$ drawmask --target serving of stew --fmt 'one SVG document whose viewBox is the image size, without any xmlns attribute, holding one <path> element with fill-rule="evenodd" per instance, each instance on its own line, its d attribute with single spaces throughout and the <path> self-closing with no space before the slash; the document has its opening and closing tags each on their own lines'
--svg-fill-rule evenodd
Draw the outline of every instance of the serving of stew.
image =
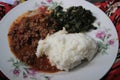
<svg viewBox="0 0 120 80">
<path fill-rule="evenodd" d="M 46 34 L 51 34 L 55 32 L 55 30 L 50 27 L 52 25 L 48 24 L 49 21 L 53 22 L 55 21 L 51 21 L 49 17 L 48 18 L 49 14 L 48 12 L 44 13 L 39 13 L 30 11 L 25 13 L 24 14 L 16 19 L 11 26 L 8 33 L 8 39 L 10 47 L 10 48 L 13 53 L 17 58 L 33 68 L 34 69 L 38 71 L 49 72 L 54 72 L 59 71 L 55 66 L 51 66 L 51 65 L 47 57 L 48 56 L 43 56 L 39 58 L 37 58 L 35 54 L 39 39 L 43 39 L 48 35 Z"/>
</svg>

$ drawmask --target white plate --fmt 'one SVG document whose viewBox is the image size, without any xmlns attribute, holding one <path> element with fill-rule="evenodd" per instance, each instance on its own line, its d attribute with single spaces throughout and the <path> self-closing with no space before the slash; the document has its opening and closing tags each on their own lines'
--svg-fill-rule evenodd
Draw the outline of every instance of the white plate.
<svg viewBox="0 0 120 80">
<path fill-rule="evenodd" d="M 9 79 L 14 80 L 54 80 L 98 80 L 104 76 L 111 67 L 114 62 L 115 59 L 118 51 L 118 39 L 116 31 L 114 26 L 108 17 L 99 9 L 90 3 L 86 1 L 82 0 L 58 0 L 54 1 L 48 0 L 41 1 L 43 0 L 28 0 L 30 1 L 26 1 L 26 2 L 19 5 L 13 9 L 1 20 L 0 25 L 1 29 L 0 27 L 0 69 Z M 86 64 L 83 64 L 78 67 L 75 69 L 69 72 L 58 73 L 54 74 L 47 74 L 40 72 L 36 72 L 32 70 L 27 66 L 26 66 L 14 57 L 9 48 L 7 36 L 8 30 L 10 26 L 11 23 L 20 15 L 25 12 L 29 10 L 32 10 L 38 7 L 39 6 L 45 5 L 51 7 L 49 8 L 54 8 L 55 6 L 59 4 L 59 3 L 65 8 L 72 6 L 78 6 L 80 5 L 87 9 L 91 10 L 94 16 L 98 17 L 95 23 L 97 27 L 98 25 L 98 29 L 91 32 L 89 32 L 89 35 L 95 39 L 98 43 L 101 49 L 101 52 L 98 53 L 92 61 Z"/>
</svg>

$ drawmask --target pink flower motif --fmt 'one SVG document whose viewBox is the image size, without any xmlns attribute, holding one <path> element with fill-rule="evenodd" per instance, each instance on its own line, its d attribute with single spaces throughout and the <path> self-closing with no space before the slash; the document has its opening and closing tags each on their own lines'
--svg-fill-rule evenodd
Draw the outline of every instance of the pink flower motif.
<svg viewBox="0 0 120 80">
<path fill-rule="evenodd" d="M 14 71 L 13 69 L 13 74 L 17 76 L 19 76 L 20 72 L 20 70 L 19 69 L 15 69 Z"/>
<path fill-rule="evenodd" d="M 114 44 L 114 40 L 109 40 L 108 43 L 109 45 L 113 45 Z"/>
<path fill-rule="evenodd" d="M 43 5 L 47 4 L 45 2 L 41 1 L 41 4 Z"/>
<path fill-rule="evenodd" d="M 96 35 L 96 37 L 100 39 L 104 39 L 106 35 L 105 32 L 106 31 L 101 31 L 102 32 L 98 32 Z"/>
<path fill-rule="evenodd" d="M 44 12 L 48 9 L 47 8 L 46 6 L 40 6 L 38 10 L 43 13 L 46 13 Z"/>
<path fill-rule="evenodd" d="M 109 34 L 107 35 L 110 37 L 113 35 Z"/>
<path fill-rule="evenodd" d="M 24 73 L 23 78 L 28 78 L 27 74 L 25 74 Z"/>
<path fill-rule="evenodd" d="M 14 2 L 14 6 L 16 6 L 21 2 L 17 0 Z"/>
<path fill-rule="evenodd" d="M 51 3 L 53 1 L 51 0 L 47 0 L 47 2 Z"/>
<path fill-rule="evenodd" d="M 29 76 L 25 75 L 24 74 L 23 78 L 27 78 Z"/>
<path fill-rule="evenodd" d="M 111 34 L 107 34 L 107 38 L 111 37 L 112 35 Z"/>
<path fill-rule="evenodd" d="M 34 76 L 37 72 L 31 68 L 28 69 L 28 74 Z"/>
</svg>

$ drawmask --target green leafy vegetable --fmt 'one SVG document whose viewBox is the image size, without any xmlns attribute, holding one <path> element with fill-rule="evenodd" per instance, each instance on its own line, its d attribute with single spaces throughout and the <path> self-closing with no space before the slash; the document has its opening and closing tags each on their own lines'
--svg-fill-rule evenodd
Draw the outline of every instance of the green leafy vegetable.
<svg viewBox="0 0 120 80">
<path fill-rule="evenodd" d="M 57 6 L 53 11 L 50 16 L 53 20 L 55 20 L 57 24 L 53 26 L 52 26 L 56 31 L 61 30 L 62 30 L 63 27 L 65 27 L 65 28 L 69 33 L 84 32 L 94 29 L 96 29 L 96 27 L 91 24 L 95 21 L 96 18 L 92 15 L 92 14 L 90 10 L 86 10 L 81 6 L 74 6 L 69 8 L 65 11 L 64 12 L 63 7 L 59 6 Z"/>
</svg>

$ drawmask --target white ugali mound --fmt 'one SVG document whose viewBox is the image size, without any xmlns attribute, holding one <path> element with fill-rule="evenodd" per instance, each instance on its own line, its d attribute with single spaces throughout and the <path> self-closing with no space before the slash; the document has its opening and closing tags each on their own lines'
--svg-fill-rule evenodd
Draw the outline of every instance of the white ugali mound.
<svg viewBox="0 0 120 80">
<path fill-rule="evenodd" d="M 93 58 L 97 51 L 97 45 L 95 41 L 90 37 L 85 34 L 81 33 L 67 34 L 68 33 L 64 30 L 60 30 L 62 31 L 57 32 L 52 35 L 45 37 L 47 38 L 43 40 L 39 40 L 39 41 L 36 54 L 38 58 L 39 57 L 43 55 L 43 54 L 47 55 L 49 60 L 50 60 L 51 64 L 52 65 L 57 67 L 58 69 L 67 71 L 80 64 L 82 59 L 88 59 L 89 61 Z"/>
</svg>

